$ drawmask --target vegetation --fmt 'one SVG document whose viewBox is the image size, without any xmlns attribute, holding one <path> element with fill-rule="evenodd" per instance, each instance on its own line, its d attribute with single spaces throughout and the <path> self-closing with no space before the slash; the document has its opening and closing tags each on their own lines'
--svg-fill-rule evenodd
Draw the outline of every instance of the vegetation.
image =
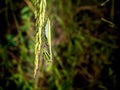
<svg viewBox="0 0 120 90">
<path fill-rule="evenodd" d="M 119 29 L 120 25 L 119 26 L 120 12 L 118 6 L 119 0 L 46 0 L 46 7 L 43 17 L 44 17 L 43 24 L 38 13 L 33 11 L 40 10 L 39 6 L 41 1 L 45 1 L 45 0 L 1 0 L 0 7 L 0 68 L 0 90 L 10 90 L 8 89 L 15 90 L 48 90 L 118 90 L 120 85 L 119 74 L 119 64 L 120 54 L 119 56 L 120 48 L 119 37 L 120 33 Z M 48 62 L 50 54 L 49 43 L 46 32 L 45 32 L 48 19 L 49 16 L 51 23 L 52 24 L 47 27 L 51 26 L 52 41 L 52 49 L 53 59 L 52 57 L 53 62 L 51 63 Z M 39 68 L 40 72 L 34 81 L 34 78 L 35 58 L 40 52 L 44 53 L 40 56 L 39 61 L 41 65 Z M 37 46 L 36 42 L 38 42 L 42 50 L 36 54 L 34 54 L 35 48 Z M 41 38 L 42 43 L 41 45 L 36 35 Z M 43 26 L 39 29 L 41 23 Z M 40 32 L 43 34 L 36 34 Z"/>
</svg>

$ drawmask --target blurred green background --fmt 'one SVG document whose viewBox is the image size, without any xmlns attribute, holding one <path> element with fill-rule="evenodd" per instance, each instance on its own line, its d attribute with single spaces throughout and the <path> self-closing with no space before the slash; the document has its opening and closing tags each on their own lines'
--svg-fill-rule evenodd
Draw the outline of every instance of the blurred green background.
<svg viewBox="0 0 120 90">
<path fill-rule="evenodd" d="M 47 11 L 46 13 L 49 18 L 50 16 L 52 31 L 52 40 L 53 60 L 52 69 L 49 69 L 49 65 L 44 64 L 40 72 L 40 77 L 38 81 L 38 90 L 119 90 L 120 84 L 119 70 L 120 56 L 119 54 L 120 50 L 120 45 L 119 40 L 120 32 L 119 27 L 120 19 L 119 0 L 47 0 Z M 33 76 L 34 62 L 35 54 L 34 56 L 35 36 L 36 33 L 35 26 L 34 7 L 32 1 L 28 0 L 1 0 L 0 3 L 0 90 L 34 90 L 34 80 Z"/>
</svg>

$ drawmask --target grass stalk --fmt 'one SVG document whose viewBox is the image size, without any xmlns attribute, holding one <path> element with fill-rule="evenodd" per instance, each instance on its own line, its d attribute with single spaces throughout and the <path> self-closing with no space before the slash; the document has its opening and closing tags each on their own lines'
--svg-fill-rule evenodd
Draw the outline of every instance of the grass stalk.
<svg viewBox="0 0 120 90">
<path fill-rule="evenodd" d="M 37 31 L 36 35 L 36 39 L 35 52 L 35 60 L 34 64 L 35 64 L 34 72 L 35 86 L 35 90 L 36 90 L 37 86 L 38 79 L 40 75 L 40 71 L 42 67 L 43 63 L 43 59 L 47 59 L 47 61 L 51 61 L 52 60 L 52 56 L 51 43 L 51 34 L 50 21 L 47 17 L 46 19 L 46 0 L 37 0 L 33 3 L 35 3 L 35 10 L 36 26 Z M 46 26 L 47 24 L 47 28 L 45 28 Z M 47 33 L 48 35 L 45 34 Z M 49 47 L 46 47 L 47 46 Z"/>
</svg>

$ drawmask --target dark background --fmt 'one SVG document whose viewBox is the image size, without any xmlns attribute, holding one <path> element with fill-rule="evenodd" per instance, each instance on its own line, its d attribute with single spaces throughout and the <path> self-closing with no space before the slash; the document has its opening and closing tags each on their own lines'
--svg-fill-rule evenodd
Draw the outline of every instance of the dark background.
<svg viewBox="0 0 120 90">
<path fill-rule="evenodd" d="M 52 69 L 48 70 L 49 66 L 43 65 L 38 84 L 38 90 L 119 90 L 120 86 L 120 76 L 119 72 L 120 66 L 120 37 L 119 39 L 120 33 L 120 13 L 119 0 L 108 0 L 47 0 L 47 10 L 46 14 L 50 17 L 52 30 L 52 42 L 53 58 L 53 62 Z M 1 0 L 0 3 L 0 90 L 34 90 L 33 68 L 34 69 L 34 60 L 35 54 L 34 56 L 35 36 L 36 31 L 35 29 L 34 6 L 30 0 Z M 105 4 L 102 6 L 103 2 Z"/>
</svg>

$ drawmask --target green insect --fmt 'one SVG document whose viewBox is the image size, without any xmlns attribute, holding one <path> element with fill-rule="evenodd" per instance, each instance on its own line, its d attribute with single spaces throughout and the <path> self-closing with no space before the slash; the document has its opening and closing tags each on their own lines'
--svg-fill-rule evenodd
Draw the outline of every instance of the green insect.
<svg viewBox="0 0 120 90">
<path fill-rule="evenodd" d="M 51 24 L 50 26 L 50 21 L 48 17 L 44 30 L 44 34 L 46 39 L 45 41 L 46 47 L 43 48 L 44 58 L 46 60 L 50 62 L 52 62 L 52 55 L 51 42 L 51 26 L 50 28 Z"/>
<path fill-rule="evenodd" d="M 35 3 L 36 7 L 35 9 L 36 25 L 37 30 L 36 37 L 35 53 L 35 60 L 34 65 L 35 63 L 34 74 L 34 78 L 37 74 L 38 70 L 40 66 L 41 63 L 42 65 L 42 61 L 43 59 L 49 62 L 52 62 L 52 55 L 51 40 L 51 27 L 49 18 L 46 18 L 46 0 L 36 0 Z"/>
</svg>

